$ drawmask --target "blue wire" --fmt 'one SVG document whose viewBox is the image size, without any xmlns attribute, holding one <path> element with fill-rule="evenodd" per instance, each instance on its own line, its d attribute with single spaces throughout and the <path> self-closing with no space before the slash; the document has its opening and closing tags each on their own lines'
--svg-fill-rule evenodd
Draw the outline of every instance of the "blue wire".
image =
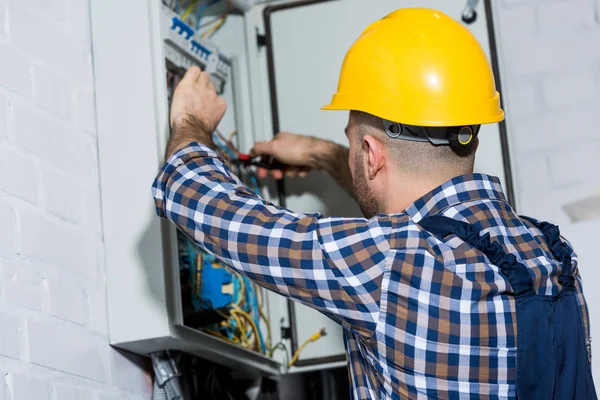
<svg viewBox="0 0 600 400">
<path fill-rule="evenodd" d="M 252 309 L 252 313 L 254 318 L 254 321 L 258 329 L 258 336 L 259 342 L 263 351 L 266 351 L 266 348 L 263 337 L 262 332 L 258 327 L 260 326 L 258 306 L 258 302 L 256 293 L 254 293 L 253 287 L 248 279 L 244 277 L 244 280 L 246 284 L 248 292 L 248 297 L 252 303 L 249 305 Z"/>
<path fill-rule="evenodd" d="M 256 194 L 260 196 L 261 195 L 260 186 L 256 177 L 253 173 L 249 173 L 250 177 L 251 183 Z"/>
<path fill-rule="evenodd" d="M 200 23 L 203 16 L 204 11 L 210 6 L 217 3 L 218 2 L 222 0 L 213 0 L 209 2 L 198 8 L 196 30 L 199 30 L 200 28 Z"/>
<path fill-rule="evenodd" d="M 237 303 L 239 295 L 239 289 L 240 289 L 239 285 L 239 281 L 236 277 L 234 280 L 233 278 L 233 288 L 234 292 L 233 301 L 234 304 Z"/>
<path fill-rule="evenodd" d="M 213 135 L 213 140 L 216 145 L 223 151 L 227 153 L 230 157 L 234 159 L 238 156 L 230 149 L 227 146 L 220 138 L 218 135 Z"/>
</svg>

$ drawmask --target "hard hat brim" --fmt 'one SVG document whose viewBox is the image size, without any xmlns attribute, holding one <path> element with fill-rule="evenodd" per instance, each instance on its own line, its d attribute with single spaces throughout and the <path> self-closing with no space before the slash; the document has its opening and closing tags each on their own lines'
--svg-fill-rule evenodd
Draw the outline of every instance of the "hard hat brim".
<svg viewBox="0 0 600 400">
<path fill-rule="evenodd" d="M 505 116 L 503 111 L 499 106 L 499 94 L 497 91 L 495 96 L 487 102 L 479 102 L 475 104 L 444 102 L 427 102 L 394 98 L 384 98 L 369 94 L 335 94 L 330 104 L 323 106 L 321 110 L 332 111 L 362 111 L 390 121 L 415 126 L 438 127 L 491 124 L 503 121 Z"/>
</svg>

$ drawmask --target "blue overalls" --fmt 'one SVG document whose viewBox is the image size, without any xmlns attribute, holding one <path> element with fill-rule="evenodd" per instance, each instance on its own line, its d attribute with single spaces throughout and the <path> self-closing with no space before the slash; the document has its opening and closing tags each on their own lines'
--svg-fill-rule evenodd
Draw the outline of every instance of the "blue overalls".
<svg viewBox="0 0 600 400">
<path fill-rule="evenodd" d="M 442 216 L 429 216 L 418 222 L 422 228 L 439 237 L 444 237 L 452 233 L 483 253 L 496 265 L 512 287 L 516 303 L 517 333 L 517 377 L 516 388 L 517 398 L 521 400 L 566 400 L 570 399 L 597 400 L 585 340 L 586 336 L 572 271 L 571 248 L 561 240 L 558 227 L 548 223 L 525 218 L 541 230 L 554 257 L 562 263 L 562 272 L 558 279 L 562 289 L 558 294 L 551 296 L 537 294 L 531 277 L 526 266 L 519 262 L 513 254 L 506 254 L 499 243 L 491 241 L 489 233 L 482 236 L 480 229 L 473 225 Z"/>
</svg>

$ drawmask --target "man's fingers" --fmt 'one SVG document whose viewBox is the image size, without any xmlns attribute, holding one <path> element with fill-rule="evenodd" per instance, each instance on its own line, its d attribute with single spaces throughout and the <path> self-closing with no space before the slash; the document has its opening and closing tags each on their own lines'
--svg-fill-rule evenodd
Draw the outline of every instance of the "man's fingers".
<svg viewBox="0 0 600 400">
<path fill-rule="evenodd" d="M 192 66 L 194 67 L 189 68 L 184 76 L 182 80 L 182 82 L 191 83 L 198 81 L 198 80 L 202 74 L 202 72 L 200 68 L 196 66 Z"/>
<path fill-rule="evenodd" d="M 270 141 L 268 142 L 256 142 L 253 148 L 251 149 L 250 153 L 252 156 L 263 155 L 271 155 L 272 153 L 272 142 Z"/>
<path fill-rule="evenodd" d="M 211 81 L 209 77 L 208 82 L 208 87 L 210 90 L 215 92 L 216 94 L 216 89 L 212 81 L 212 79 Z"/>
<path fill-rule="evenodd" d="M 263 168 L 257 168 L 257 174 L 260 179 L 264 179 L 265 178 L 269 175 L 269 171 L 267 169 Z"/>
<path fill-rule="evenodd" d="M 284 174 L 283 171 L 279 170 L 271 170 L 271 174 L 274 178 L 280 180 L 278 179 L 283 179 Z"/>
<path fill-rule="evenodd" d="M 208 72 L 202 71 L 197 80 L 197 84 L 201 87 L 208 87 L 208 84 L 210 81 Z"/>
</svg>

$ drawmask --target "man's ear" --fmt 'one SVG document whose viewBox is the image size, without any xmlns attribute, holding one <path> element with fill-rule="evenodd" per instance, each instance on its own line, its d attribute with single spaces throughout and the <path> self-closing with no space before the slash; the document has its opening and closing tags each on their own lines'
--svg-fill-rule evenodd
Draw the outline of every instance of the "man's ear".
<svg viewBox="0 0 600 400">
<path fill-rule="evenodd" d="M 363 148 L 366 152 L 366 170 L 369 179 L 374 179 L 377 174 L 383 167 L 385 163 L 386 157 L 386 150 L 383 144 L 378 140 L 374 137 L 370 135 L 365 135 L 363 138 Z"/>
</svg>

